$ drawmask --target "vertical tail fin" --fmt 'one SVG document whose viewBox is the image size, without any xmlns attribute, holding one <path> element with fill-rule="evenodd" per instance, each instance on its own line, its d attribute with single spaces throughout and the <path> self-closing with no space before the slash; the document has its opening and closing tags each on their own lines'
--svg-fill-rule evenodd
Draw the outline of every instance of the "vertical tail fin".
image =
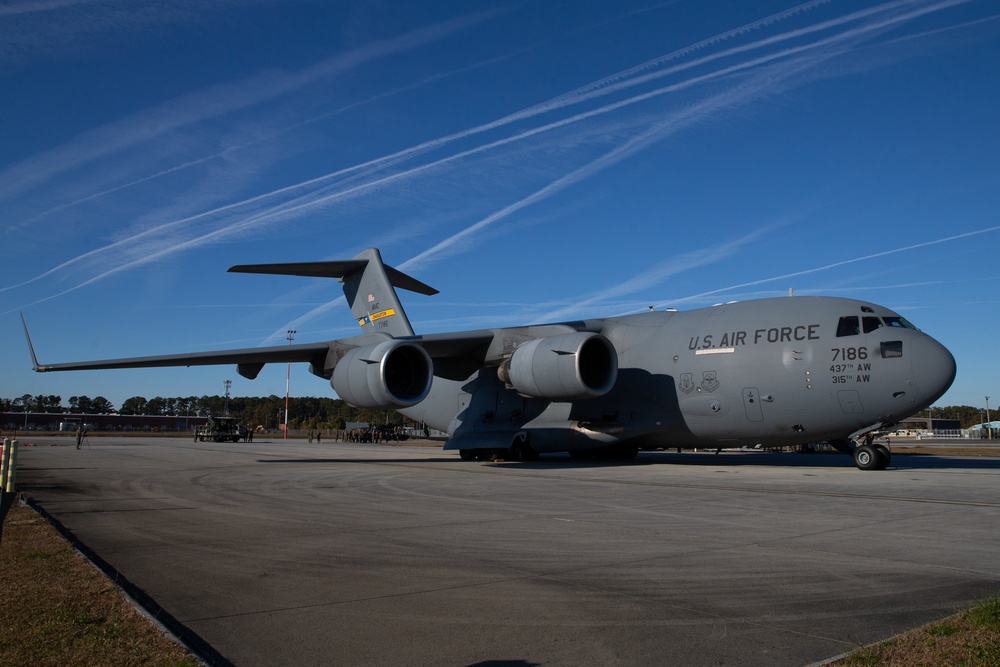
<svg viewBox="0 0 1000 667">
<path fill-rule="evenodd" d="M 350 260 L 299 263 L 240 265 L 230 267 L 229 272 L 294 275 L 301 276 L 338 278 L 343 284 L 343 289 L 353 316 L 361 327 L 364 334 L 375 333 L 385 333 L 395 337 L 415 335 L 393 286 L 427 295 L 438 294 L 437 290 L 383 263 L 378 249 L 371 248 L 363 251 Z"/>
</svg>

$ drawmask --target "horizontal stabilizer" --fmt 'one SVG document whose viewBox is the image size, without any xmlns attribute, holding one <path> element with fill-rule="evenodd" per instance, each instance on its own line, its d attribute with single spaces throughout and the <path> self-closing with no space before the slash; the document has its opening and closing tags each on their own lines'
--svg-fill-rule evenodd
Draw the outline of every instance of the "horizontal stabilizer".
<svg viewBox="0 0 1000 667">
<path fill-rule="evenodd" d="M 243 265 L 236 265 L 229 268 L 228 272 L 286 275 L 346 279 L 363 272 L 370 261 L 366 259 L 353 259 L 351 260 Z M 383 266 L 393 286 L 410 291 L 430 296 L 438 294 L 437 290 L 390 266 Z"/>
<path fill-rule="evenodd" d="M 293 275 L 298 276 L 336 278 L 341 282 L 344 294 L 353 317 L 365 335 L 377 333 L 395 337 L 412 336 L 414 332 L 405 314 L 395 289 L 400 288 L 430 296 L 439 293 L 435 289 L 383 263 L 380 253 L 377 248 L 368 248 L 349 260 L 337 260 L 316 262 L 239 265 L 230 267 L 229 272 Z"/>
</svg>

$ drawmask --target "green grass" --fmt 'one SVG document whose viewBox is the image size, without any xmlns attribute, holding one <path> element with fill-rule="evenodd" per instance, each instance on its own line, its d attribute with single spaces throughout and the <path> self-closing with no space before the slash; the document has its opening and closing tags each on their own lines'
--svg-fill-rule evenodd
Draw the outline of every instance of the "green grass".
<svg viewBox="0 0 1000 667">
<path fill-rule="evenodd" d="M 171 640 L 136 610 L 118 589 L 64 540 L 44 519 L 30 509 L 14 506 L 5 521 L 0 552 L 0 665 L 65 666 L 79 665 L 197 667 L 200 663 L 182 647 Z"/>
<path fill-rule="evenodd" d="M 861 648 L 844 658 L 832 664 L 841 667 L 994 667 L 1000 664 L 1000 598 L 994 597 L 985 600 L 971 608 L 939 622 L 933 623 L 906 633 L 876 645 Z"/>
</svg>

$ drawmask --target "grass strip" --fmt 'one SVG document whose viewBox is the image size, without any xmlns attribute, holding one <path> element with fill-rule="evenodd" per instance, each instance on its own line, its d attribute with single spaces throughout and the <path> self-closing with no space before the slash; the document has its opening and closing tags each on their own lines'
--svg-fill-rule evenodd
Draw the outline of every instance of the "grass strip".
<svg viewBox="0 0 1000 667">
<path fill-rule="evenodd" d="M 43 518 L 32 509 L 15 505 L 7 516 L 0 545 L 0 665 L 67 666 L 80 665 L 195 667 L 203 664 L 144 617 L 108 578 L 96 569 Z"/>
<path fill-rule="evenodd" d="M 1000 596 L 984 600 L 972 608 L 945 619 L 902 634 L 886 641 L 856 650 L 846 657 L 831 664 L 840 667 L 937 667 L 952 666 L 975 667 L 995 667 L 1000 664 Z"/>
</svg>

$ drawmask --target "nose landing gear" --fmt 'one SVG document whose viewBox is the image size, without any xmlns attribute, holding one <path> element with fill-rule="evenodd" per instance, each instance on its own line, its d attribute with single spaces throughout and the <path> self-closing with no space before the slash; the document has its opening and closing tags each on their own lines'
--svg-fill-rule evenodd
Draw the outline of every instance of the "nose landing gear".
<svg viewBox="0 0 1000 667">
<path fill-rule="evenodd" d="M 862 470 L 885 470 L 888 466 L 891 460 L 891 452 L 887 446 L 880 444 L 865 444 L 859 446 L 854 449 L 853 454 L 855 465 Z"/>
<path fill-rule="evenodd" d="M 852 456 L 855 464 L 860 470 L 885 470 L 891 462 L 891 452 L 888 446 L 872 442 L 872 438 L 866 437 L 864 444 L 859 445 L 852 440 L 846 440 L 830 441 L 831 446 L 841 452 Z"/>
</svg>

